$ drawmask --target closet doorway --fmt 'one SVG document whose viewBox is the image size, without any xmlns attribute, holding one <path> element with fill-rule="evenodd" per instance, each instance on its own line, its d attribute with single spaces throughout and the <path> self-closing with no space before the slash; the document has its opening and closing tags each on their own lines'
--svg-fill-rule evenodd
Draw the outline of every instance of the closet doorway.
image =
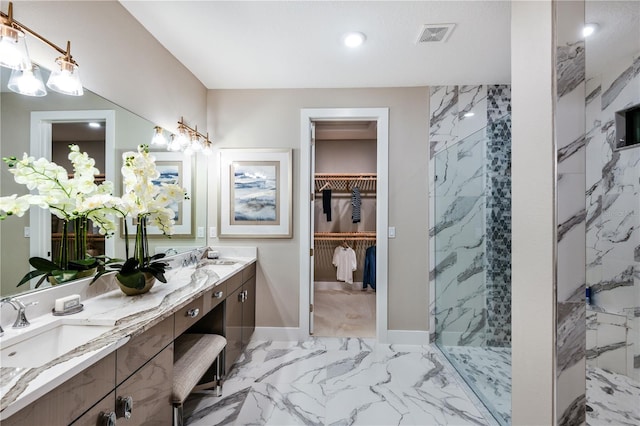
<svg viewBox="0 0 640 426">
<path fill-rule="evenodd" d="M 300 200 L 309 200 L 300 204 L 300 292 L 299 327 L 297 331 L 300 339 L 316 334 L 314 328 L 314 297 L 315 261 L 314 250 L 316 194 L 315 166 L 315 126 L 321 122 L 355 121 L 366 122 L 372 121 L 376 123 L 376 205 L 375 220 L 376 246 L 375 337 L 378 342 L 387 343 L 389 338 L 388 321 L 388 241 L 387 237 L 388 223 L 388 188 L 389 118 L 389 108 L 302 108 L 300 118 L 300 138 L 301 142 L 300 157 L 300 179 L 299 192 Z"/>
<path fill-rule="evenodd" d="M 313 176 L 314 195 L 313 218 L 313 272 L 313 335 L 320 337 L 349 337 L 376 338 L 376 237 L 377 139 L 377 122 L 372 120 L 314 121 L 315 133 Z"/>
</svg>

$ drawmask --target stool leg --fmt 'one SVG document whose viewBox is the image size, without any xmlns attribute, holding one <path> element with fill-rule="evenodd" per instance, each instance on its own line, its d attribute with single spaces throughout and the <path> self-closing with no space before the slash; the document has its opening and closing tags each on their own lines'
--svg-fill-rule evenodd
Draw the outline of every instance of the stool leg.
<svg viewBox="0 0 640 426">
<path fill-rule="evenodd" d="M 215 361 L 216 365 L 216 396 L 219 396 L 218 397 L 222 396 L 222 390 L 221 369 L 221 358 L 222 357 L 218 356 Z"/>
<path fill-rule="evenodd" d="M 173 426 L 183 426 L 183 405 L 181 402 L 180 404 L 174 403 L 173 406 Z"/>
</svg>

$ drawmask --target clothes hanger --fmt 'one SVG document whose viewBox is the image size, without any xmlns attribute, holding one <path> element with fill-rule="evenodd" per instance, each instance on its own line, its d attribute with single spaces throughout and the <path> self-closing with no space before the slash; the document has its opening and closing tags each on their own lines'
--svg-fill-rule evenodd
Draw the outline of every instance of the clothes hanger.
<svg viewBox="0 0 640 426">
<path fill-rule="evenodd" d="M 330 188 L 330 182 L 327 181 L 320 189 L 319 191 L 322 191 L 328 187 Z"/>
</svg>

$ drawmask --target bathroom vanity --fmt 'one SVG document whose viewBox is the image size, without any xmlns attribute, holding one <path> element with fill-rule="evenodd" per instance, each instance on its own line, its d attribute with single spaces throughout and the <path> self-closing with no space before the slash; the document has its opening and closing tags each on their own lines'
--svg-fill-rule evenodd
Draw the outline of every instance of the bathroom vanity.
<svg viewBox="0 0 640 426">
<path fill-rule="evenodd" d="M 9 325 L 0 341 L 2 353 L 0 400 L 0 422 L 4 425 L 96 425 L 119 424 L 136 425 L 141 424 L 172 425 L 173 342 L 180 334 L 191 332 L 209 332 L 224 335 L 228 341 L 224 356 L 225 372 L 229 370 L 248 342 L 255 327 L 256 249 L 241 256 L 226 256 L 225 261 L 201 260 L 196 264 L 185 265 L 185 255 L 175 257 L 171 262 L 180 265 L 167 272 L 167 283 L 157 283 L 149 293 L 129 298 L 113 287 L 106 286 L 107 291 L 84 300 L 84 311 L 67 317 L 55 317 L 49 313 L 31 318 L 32 325 L 21 331 L 13 331 Z M 67 339 L 78 343 L 51 355 L 48 348 L 43 346 L 53 332 L 54 341 Z M 50 304 L 50 297 L 38 302 Z M 29 336 L 20 341 L 22 332 Z"/>
</svg>

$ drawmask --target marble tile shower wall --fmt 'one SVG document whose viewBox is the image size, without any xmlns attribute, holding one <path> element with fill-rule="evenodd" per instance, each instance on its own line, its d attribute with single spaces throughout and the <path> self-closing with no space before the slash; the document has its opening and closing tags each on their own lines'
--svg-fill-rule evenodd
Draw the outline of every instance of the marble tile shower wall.
<svg viewBox="0 0 640 426">
<path fill-rule="evenodd" d="M 495 122 L 493 127 L 487 127 L 489 122 L 510 111 L 510 86 L 437 86 L 431 88 L 430 99 L 431 110 L 430 119 L 430 238 L 431 254 L 430 289 L 431 339 L 435 338 L 436 325 L 446 345 L 486 345 L 488 341 L 501 344 L 510 339 L 510 306 L 494 303 L 510 291 L 505 289 L 505 274 L 496 269 L 487 272 L 487 249 L 493 259 L 504 258 L 505 252 L 510 253 L 510 241 L 501 241 L 487 247 L 487 230 L 497 227 L 492 221 L 510 220 L 510 201 L 501 202 L 486 196 L 510 192 L 510 188 L 501 179 L 491 179 L 487 170 L 495 171 L 494 177 L 510 168 L 510 152 L 499 146 L 510 133 L 510 124 Z M 492 213 L 497 209 L 509 207 L 509 215 Z M 488 312 L 487 306 L 493 304 L 496 312 Z M 434 286 L 437 274 L 439 288 L 437 294 Z M 488 150 L 492 150 L 491 162 L 487 161 Z M 487 286 L 488 278 L 492 282 Z M 510 278 L 506 284 L 510 287 Z"/>
<path fill-rule="evenodd" d="M 616 111 L 640 103 L 640 52 L 618 64 L 611 64 L 605 74 L 592 76 L 587 80 L 586 193 L 587 216 L 586 221 L 587 249 L 586 256 L 587 270 L 586 281 L 592 292 L 593 312 L 589 312 L 587 358 L 589 364 L 623 374 L 640 381 L 640 150 L 640 146 L 617 151 L 613 149 L 615 142 L 615 130 L 614 115 Z"/>
<path fill-rule="evenodd" d="M 575 425 L 584 423 L 586 394 L 585 368 L 586 312 L 584 300 L 585 294 L 585 204 L 584 200 L 585 164 L 585 43 L 579 36 L 584 23 L 584 2 L 554 2 L 556 9 L 556 70 L 557 82 L 555 127 L 557 151 L 557 187 L 556 191 L 557 227 L 557 265 L 556 336 L 557 340 L 556 363 L 557 388 L 556 403 L 556 413 L 559 425 Z"/>
</svg>

